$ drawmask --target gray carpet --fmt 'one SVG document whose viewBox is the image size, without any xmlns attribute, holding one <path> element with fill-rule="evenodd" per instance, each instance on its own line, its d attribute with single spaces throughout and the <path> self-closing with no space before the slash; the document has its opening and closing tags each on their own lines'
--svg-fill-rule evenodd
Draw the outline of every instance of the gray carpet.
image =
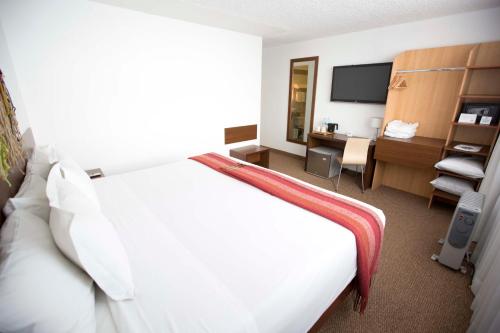
<svg viewBox="0 0 500 333">
<path fill-rule="evenodd" d="M 427 199 L 383 186 L 375 191 L 368 190 L 363 194 L 360 188 L 360 174 L 348 173 L 342 175 L 339 193 L 364 201 L 383 210 L 386 216 L 386 224 L 383 247 L 379 269 L 371 293 L 367 309 L 363 315 L 352 311 L 352 301 L 350 297 L 340 306 L 322 328 L 322 332 L 466 332 L 471 315 L 470 306 L 472 299 L 472 294 L 469 287 L 471 277 L 444 267 L 430 260 L 432 253 L 439 253 L 440 247 L 436 241 L 445 236 L 454 208 L 437 204 L 431 209 L 427 209 Z M 272 151 L 270 158 L 270 168 L 330 190 L 334 188 L 331 181 L 310 175 L 304 172 L 303 160 Z"/>
</svg>

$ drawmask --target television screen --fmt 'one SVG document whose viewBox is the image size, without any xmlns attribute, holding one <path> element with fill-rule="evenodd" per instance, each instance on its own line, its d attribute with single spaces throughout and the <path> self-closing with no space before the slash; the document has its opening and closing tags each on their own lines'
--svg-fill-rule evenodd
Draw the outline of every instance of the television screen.
<svg viewBox="0 0 500 333">
<path fill-rule="evenodd" d="M 375 64 L 370 64 L 346 66 L 339 66 L 333 67 L 333 75 L 332 84 L 331 101 L 359 102 L 362 103 L 376 103 L 385 104 L 387 97 L 389 83 L 392 66 L 392 63 L 379 63 Z"/>
</svg>

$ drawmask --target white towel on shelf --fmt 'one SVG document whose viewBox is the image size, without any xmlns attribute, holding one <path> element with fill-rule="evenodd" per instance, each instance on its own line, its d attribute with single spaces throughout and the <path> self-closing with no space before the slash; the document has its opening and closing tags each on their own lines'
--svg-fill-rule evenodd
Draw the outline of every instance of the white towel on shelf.
<svg viewBox="0 0 500 333">
<path fill-rule="evenodd" d="M 387 124 L 386 129 L 383 135 L 399 138 L 410 138 L 415 136 L 417 127 L 418 127 L 419 123 L 406 123 L 400 120 L 393 120 Z"/>
<path fill-rule="evenodd" d="M 395 131 L 386 130 L 384 133 L 385 136 L 393 137 L 398 138 L 410 138 L 416 135 L 414 134 L 416 133 L 406 133 Z"/>
<path fill-rule="evenodd" d="M 400 120 L 396 120 L 389 122 L 386 128 L 387 129 L 392 131 L 396 131 L 400 132 L 409 133 L 415 132 L 417 128 L 419 125 L 419 123 L 406 123 Z"/>
</svg>

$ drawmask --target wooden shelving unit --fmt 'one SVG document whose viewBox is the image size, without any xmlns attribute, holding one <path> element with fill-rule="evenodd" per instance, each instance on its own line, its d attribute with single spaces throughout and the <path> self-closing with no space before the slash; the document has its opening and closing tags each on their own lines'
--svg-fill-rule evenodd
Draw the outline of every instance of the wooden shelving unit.
<svg viewBox="0 0 500 333">
<path fill-rule="evenodd" d="M 485 125 L 458 123 L 457 121 L 462 109 L 464 103 L 474 102 L 487 103 L 500 103 L 500 42 L 478 44 L 470 51 L 459 91 L 445 145 L 442 156 L 443 159 L 448 156 L 457 154 L 469 156 L 475 156 L 481 158 L 484 162 L 484 169 L 486 169 L 490 157 L 498 137 L 500 129 L 500 124 Z M 436 189 L 433 190 L 429 202 L 429 208 L 432 204 L 434 199 L 438 198 L 444 201 L 454 203 L 458 202 L 459 197 Z M 467 180 L 474 184 L 475 189 L 478 190 L 482 180 L 467 177 L 450 172 L 440 170 L 436 170 L 436 176 L 445 175 Z M 481 150 L 478 152 L 467 152 L 453 148 L 458 144 L 464 144 L 480 146 Z"/>
<path fill-rule="evenodd" d="M 397 148 L 403 146 L 390 138 L 386 140 L 377 140 L 378 155 L 372 186 L 372 190 L 385 186 L 408 192 L 429 199 L 433 189 L 429 182 L 435 178 L 434 164 L 441 158 L 457 98 L 470 51 L 475 45 L 468 44 L 425 49 L 409 50 L 401 53 L 394 58 L 382 129 L 391 121 L 396 120 L 412 123 L 419 122 L 416 136 L 407 142 L 409 149 L 401 151 Z M 381 156 L 386 144 L 399 151 L 396 154 Z M 433 140 L 434 143 L 416 144 L 423 139 Z"/>
<path fill-rule="evenodd" d="M 468 155 L 479 156 L 489 156 L 490 146 L 484 145 L 475 145 L 477 146 L 481 146 L 481 150 L 478 152 L 467 152 L 459 149 L 453 148 L 457 145 L 462 144 L 468 144 L 470 143 L 454 141 L 449 145 L 445 146 L 445 151 L 446 149 L 449 153 L 450 152 L 464 153 Z"/>
</svg>

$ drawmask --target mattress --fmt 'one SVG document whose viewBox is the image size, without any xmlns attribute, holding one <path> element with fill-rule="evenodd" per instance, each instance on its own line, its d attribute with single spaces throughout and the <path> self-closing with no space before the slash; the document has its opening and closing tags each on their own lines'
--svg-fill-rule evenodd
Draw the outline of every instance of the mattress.
<svg viewBox="0 0 500 333">
<path fill-rule="evenodd" d="M 356 275 L 356 251 L 354 234 L 339 225 L 191 160 L 184 161 L 134 172 L 96 179 L 95 186 L 103 212 L 115 227 L 128 255 L 135 286 L 135 298 L 127 301 L 114 301 L 105 297 L 107 307 L 100 306 L 99 327 L 114 327 L 120 332 L 305 332 L 312 326 Z M 383 212 L 370 206 L 384 220 Z"/>
</svg>

